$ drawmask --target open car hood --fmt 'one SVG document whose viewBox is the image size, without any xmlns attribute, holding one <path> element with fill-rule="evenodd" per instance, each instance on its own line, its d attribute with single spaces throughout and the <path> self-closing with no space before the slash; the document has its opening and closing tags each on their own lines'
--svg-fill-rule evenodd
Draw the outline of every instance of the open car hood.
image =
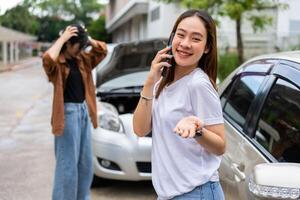
<svg viewBox="0 0 300 200">
<path fill-rule="evenodd" d="M 97 89 L 102 83 L 122 75 L 134 72 L 140 71 L 144 71 L 150 68 L 151 63 L 157 52 L 166 46 L 166 39 L 153 39 L 147 40 L 134 42 L 122 43 L 118 44 L 108 45 L 108 53 L 105 59 L 97 66 L 96 75 L 96 85 Z"/>
</svg>

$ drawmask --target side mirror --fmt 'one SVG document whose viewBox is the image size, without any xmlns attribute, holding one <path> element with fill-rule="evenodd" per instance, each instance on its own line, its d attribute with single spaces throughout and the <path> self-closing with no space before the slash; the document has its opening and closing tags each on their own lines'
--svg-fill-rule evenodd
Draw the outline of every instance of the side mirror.
<svg viewBox="0 0 300 200">
<path fill-rule="evenodd" d="M 283 199 L 300 199 L 300 164 L 294 163 L 264 163 L 256 165 L 250 178 L 249 182 L 248 187 L 252 195 L 253 195 L 257 198 Z"/>
</svg>

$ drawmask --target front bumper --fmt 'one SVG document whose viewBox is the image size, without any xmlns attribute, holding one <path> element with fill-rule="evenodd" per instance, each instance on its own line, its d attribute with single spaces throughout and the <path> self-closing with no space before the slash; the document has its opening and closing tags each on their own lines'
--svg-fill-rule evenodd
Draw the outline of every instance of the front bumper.
<svg viewBox="0 0 300 200">
<path fill-rule="evenodd" d="M 130 180 L 134 181 L 141 180 L 151 180 L 151 152 L 152 138 L 146 137 L 140 138 L 131 133 L 119 133 L 107 130 L 100 128 L 98 128 L 93 131 L 92 137 L 93 149 L 93 159 L 94 171 L 95 175 L 103 178 L 121 180 Z M 105 161 L 106 165 L 101 162 L 101 161 Z M 112 163 L 109 167 L 107 163 Z"/>
</svg>

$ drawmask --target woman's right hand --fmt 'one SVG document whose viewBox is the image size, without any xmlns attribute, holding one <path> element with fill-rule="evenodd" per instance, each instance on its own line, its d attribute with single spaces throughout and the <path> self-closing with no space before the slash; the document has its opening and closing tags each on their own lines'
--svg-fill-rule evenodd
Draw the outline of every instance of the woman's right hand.
<svg viewBox="0 0 300 200">
<path fill-rule="evenodd" d="M 67 26 L 66 28 L 60 37 L 64 42 L 67 42 L 71 37 L 76 36 L 77 36 L 78 29 L 76 28 L 78 27 Z"/>
<path fill-rule="evenodd" d="M 147 80 L 153 83 L 155 83 L 160 79 L 161 75 L 161 74 L 163 67 L 171 67 L 171 65 L 167 62 L 164 60 L 167 58 L 171 59 L 173 56 L 166 53 L 170 50 L 170 47 L 167 47 L 159 51 L 158 52 L 153 60 L 152 59 L 151 68 Z"/>
</svg>

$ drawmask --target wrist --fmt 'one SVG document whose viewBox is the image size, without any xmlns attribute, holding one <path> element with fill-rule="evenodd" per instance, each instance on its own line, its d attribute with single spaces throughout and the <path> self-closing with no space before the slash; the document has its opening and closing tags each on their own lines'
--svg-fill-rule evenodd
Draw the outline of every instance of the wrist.
<svg viewBox="0 0 300 200">
<path fill-rule="evenodd" d="M 201 127 L 197 127 L 197 129 L 196 129 L 194 138 L 197 139 L 201 138 L 202 136 L 203 138 L 204 130 L 205 129 L 202 125 Z"/>
<path fill-rule="evenodd" d="M 144 100 L 149 101 L 153 100 L 153 96 L 145 96 L 141 90 L 140 95 L 140 97 Z"/>
<path fill-rule="evenodd" d="M 144 87 L 151 88 L 151 90 L 154 86 L 155 82 L 152 78 L 147 78 L 147 79 L 144 84 Z"/>
<path fill-rule="evenodd" d="M 67 42 L 68 40 L 66 38 L 62 37 L 61 36 L 58 40 L 59 42 L 63 44 Z"/>
<path fill-rule="evenodd" d="M 97 42 L 93 39 L 92 40 L 91 36 L 88 36 L 88 43 L 89 41 L 90 45 L 95 46 L 97 46 Z"/>
</svg>

